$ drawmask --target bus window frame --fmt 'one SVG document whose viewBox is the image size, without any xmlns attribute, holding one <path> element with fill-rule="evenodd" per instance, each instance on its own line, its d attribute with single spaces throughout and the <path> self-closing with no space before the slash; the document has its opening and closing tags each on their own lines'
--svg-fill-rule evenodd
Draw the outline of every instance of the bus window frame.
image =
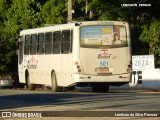
<svg viewBox="0 0 160 120">
<path fill-rule="evenodd" d="M 61 52 L 61 43 L 62 35 L 61 31 L 55 31 L 51 34 L 53 34 L 52 37 L 53 37 L 52 46 L 52 53 L 55 54 L 60 54 Z M 55 44 L 56 48 L 54 46 Z M 58 46 L 58 47 L 57 48 L 57 46 Z"/>
<path fill-rule="evenodd" d="M 72 53 L 72 48 L 73 50 L 72 46 L 73 48 L 73 34 L 74 36 L 73 32 L 74 32 L 72 28 L 70 31 L 70 51 L 68 52 Z"/>
<path fill-rule="evenodd" d="M 25 35 L 24 50 L 24 55 L 29 55 L 30 53 L 30 42 L 31 36 L 29 35 Z M 29 39 L 27 39 L 28 36 Z M 27 41 L 27 42 L 26 43 L 26 41 Z"/>
<path fill-rule="evenodd" d="M 36 55 L 37 52 L 37 34 L 31 34 L 31 36 L 30 37 L 31 39 L 30 39 L 30 55 Z M 36 36 L 36 37 L 35 37 L 36 39 L 33 40 L 33 38 L 31 37 Z M 35 43 L 33 44 L 33 43 Z M 34 42 L 33 42 L 34 41 Z"/>
<path fill-rule="evenodd" d="M 61 54 L 69 54 L 70 53 L 71 41 L 71 30 L 63 30 L 62 33 L 61 47 Z"/>
<path fill-rule="evenodd" d="M 44 37 L 44 47 L 45 49 L 44 52 L 45 50 L 44 54 L 52 54 L 52 47 L 53 49 L 52 44 L 53 39 L 52 34 L 54 33 L 50 32 L 45 32 Z M 50 38 L 50 40 L 47 38 L 48 37 Z M 47 36 L 48 34 L 49 36 Z"/>
<path fill-rule="evenodd" d="M 37 54 L 40 55 L 44 54 L 44 40 L 45 34 L 43 33 L 38 33 L 37 38 Z M 42 35 L 44 36 L 41 36 L 42 39 L 38 39 L 41 38 L 38 36 Z M 42 37 L 43 37 L 44 38 L 42 38 Z M 40 41 L 42 42 L 39 42 Z"/>
<path fill-rule="evenodd" d="M 24 35 L 20 36 L 20 39 L 18 43 L 18 61 L 19 65 L 22 64 L 23 60 L 24 48 L 24 36 L 22 36 Z"/>
<path fill-rule="evenodd" d="M 117 48 L 128 47 L 129 45 L 128 46 L 128 41 L 127 37 L 128 39 L 127 32 L 127 26 L 125 25 L 104 25 L 107 26 L 114 26 L 112 27 L 117 26 L 123 26 L 125 28 L 126 38 L 125 36 L 126 40 L 126 44 L 119 44 L 105 45 L 87 45 L 81 44 L 81 28 L 84 27 L 88 26 L 86 27 L 91 26 L 93 25 L 86 25 L 87 26 L 80 26 L 79 30 L 80 36 L 79 37 L 80 47 L 85 48 L 95 48 L 100 49 L 98 48 L 102 49 L 113 48 Z M 94 25 L 95 26 L 105 26 L 103 25 Z"/>
</svg>

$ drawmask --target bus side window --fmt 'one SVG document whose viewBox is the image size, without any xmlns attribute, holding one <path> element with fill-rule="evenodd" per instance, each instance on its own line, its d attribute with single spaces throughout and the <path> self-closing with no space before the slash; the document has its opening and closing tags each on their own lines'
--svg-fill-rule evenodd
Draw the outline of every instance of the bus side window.
<svg viewBox="0 0 160 120">
<path fill-rule="evenodd" d="M 33 34 L 31 35 L 30 46 L 30 53 L 31 55 L 35 55 L 36 53 L 36 44 L 37 38 L 37 34 Z"/>
<path fill-rule="evenodd" d="M 24 53 L 25 55 L 29 55 L 29 47 L 30 39 L 30 35 L 26 35 L 25 38 Z"/>
<path fill-rule="evenodd" d="M 38 36 L 37 51 L 37 54 L 43 54 L 44 52 L 44 33 L 39 33 Z"/>
<path fill-rule="evenodd" d="M 52 32 L 49 32 L 45 33 L 45 54 L 51 54 L 52 50 Z"/>
<path fill-rule="evenodd" d="M 57 31 L 53 33 L 53 54 L 60 54 L 60 49 L 61 37 L 62 39 L 61 35 L 61 31 Z"/>
<path fill-rule="evenodd" d="M 64 54 L 68 54 L 70 50 L 70 30 L 65 30 L 63 31 L 62 32 L 62 36 L 61 49 L 61 53 Z"/>
<path fill-rule="evenodd" d="M 20 56 L 23 55 L 23 38 L 25 37 L 21 36 L 19 44 L 19 54 Z"/>
<path fill-rule="evenodd" d="M 19 56 L 18 54 L 19 59 L 17 60 L 19 60 L 19 64 L 21 64 L 23 60 L 23 41 L 24 37 L 22 36 L 21 36 L 19 44 Z"/>
</svg>

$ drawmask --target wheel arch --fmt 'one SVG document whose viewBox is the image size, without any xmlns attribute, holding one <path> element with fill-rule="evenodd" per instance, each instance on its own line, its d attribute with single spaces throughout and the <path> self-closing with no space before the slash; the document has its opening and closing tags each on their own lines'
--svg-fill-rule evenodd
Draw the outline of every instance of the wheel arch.
<svg viewBox="0 0 160 120">
<path fill-rule="evenodd" d="M 53 83 L 53 78 L 54 76 L 52 75 L 55 75 L 56 81 L 56 85 L 57 83 L 56 73 L 54 69 L 52 69 L 51 74 L 51 86 L 53 84 L 52 81 Z"/>
<path fill-rule="evenodd" d="M 56 75 L 54 68 L 51 72 L 51 77 L 53 74 L 54 72 Z"/>
<path fill-rule="evenodd" d="M 27 87 L 28 85 L 28 84 L 29 80 L 28 82 L 29 72 L 27 68 L 25 71 L 25 83 Z"/>
<path fill-rule="evenodd" d="M 62 87 L 58 86 L 58 83 L 56 74 L 55 70 L 52 70 L 51 73 L 51 83 L 52 87 L 51 85 L 53 91 L 56 92 L 61 92 L 62 91 Z"/>
</svg>

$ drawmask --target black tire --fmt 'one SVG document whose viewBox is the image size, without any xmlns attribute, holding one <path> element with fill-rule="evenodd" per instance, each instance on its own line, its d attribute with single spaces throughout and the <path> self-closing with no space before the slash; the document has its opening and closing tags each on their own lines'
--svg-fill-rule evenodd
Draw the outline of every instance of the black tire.
<svg viewBox="0 0 160 120">
<path fill-rule="evenodd" d="M 36 84 L 30 84 L 29 86 L 28 84 L 28 89 L 31 90 L 35 90 L 36 88 Z"/>
<path fill-rule="evenodd" d="M 70 86 L 68 89 L 68 90 L 73 91 L 74 91 L 75 87 L 76 86 Z"/>
<path fill-rule="evenodd" d="M 57 84 L 57 80 L 55 72 L 52 72 L 51 79 L 52 86 L 51 87 L 53 92 L 61 92 L 62 91 L 62 87 L 58 86 Z"/>
<path fill-rule="evenodd" d="M 64 87 L 62 88 L 62 92 L 74 91 L 75 87 L 76 86 L 71 86 L 69 87 Z"/>
<path fill-rule="evenodd" d="M 24 83 L 19 83 L 18 88 L 24 88 L 26 84 Z"/>
<path fill-rule="evenodd" d="M 69 88 L 68 90 L 68 87 L 63 87 L 62 90 L 62 92 L 68 92 Z"/>
<path fill-rule="evenodd" d="M 93 85 L 92 88 L 93 92 L 108 92 L 109 88 L 109 85 Z"/>
</svg>

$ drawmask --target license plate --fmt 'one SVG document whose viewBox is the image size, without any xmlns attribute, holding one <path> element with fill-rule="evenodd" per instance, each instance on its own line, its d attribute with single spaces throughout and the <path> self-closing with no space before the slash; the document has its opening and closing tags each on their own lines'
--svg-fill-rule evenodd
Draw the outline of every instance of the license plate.
<svg viewBox="0 0 160 120">
<path fill-rule="evenodd" d="M 99 73 L 102 73 L 109 72 L 109 68 L 107 67 L 98 67 L 100 68 L 96 68 L 95 71 Z"/>
</svg>

